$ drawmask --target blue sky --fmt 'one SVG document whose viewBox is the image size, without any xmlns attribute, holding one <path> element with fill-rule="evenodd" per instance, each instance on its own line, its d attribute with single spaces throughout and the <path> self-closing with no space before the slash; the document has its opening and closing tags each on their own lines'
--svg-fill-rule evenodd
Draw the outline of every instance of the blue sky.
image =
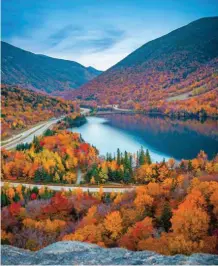
<svg viewBox="0 0 218 266">
<path fill-rule="evenodd" d="M 194 20 L 204 17 L 218 15 L 218 0 L 127 0 L 18 0 L 2 0 L 2 40 L 29 51 L 54 57 L 72 60 L 76 61 L 86 66 L 92 66 L 98 69 L 105 70 L 119 61 L 137 48 L 149 41 L 165 34 Z"/>
</svg>

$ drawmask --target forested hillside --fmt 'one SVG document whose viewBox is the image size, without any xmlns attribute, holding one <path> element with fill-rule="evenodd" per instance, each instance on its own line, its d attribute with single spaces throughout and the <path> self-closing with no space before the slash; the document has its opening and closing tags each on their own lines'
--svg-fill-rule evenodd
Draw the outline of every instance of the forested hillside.
<svg viewBox="0 0 218 266">
<path fill-rule="evenodd" d="M 26 89 L 22 89 L 17 87 L 13 87 L 7 86 L 2 85 L 1 92 L 1 105 L 2 109 L 1 118 L 1 128 L 2 138 L 8 137 L 12 134 L 29 127 L 29 126 L 37 124 L 38 122 L 47 120 L 53 117 L 61 116 L 61 115 L 73 112 L 76 108 L 75 102 L 70 101 L 66 101 L 62 99 L 47 96 L 43 94 L 34 92 Z"/>
<path fill-rule="evenodd" d="M 164 36 L 147 43 L 135 51 L 111 68 L 90 82 L 81 87 L 81 89 L 70 95 L 91 103 L 103 104 L 118 104 L 123 107 L 136 109 L 144 111 L 148 111 L 166 113 L 180 113 L 180 115 L 190 114 L 200 116 L 205 115 L 216 116 L 218 77 L 217 66 L 218 68 L 218 17 L 213 17 L 209 18 L 205 18 L 195 21 Z"/>
</svg>

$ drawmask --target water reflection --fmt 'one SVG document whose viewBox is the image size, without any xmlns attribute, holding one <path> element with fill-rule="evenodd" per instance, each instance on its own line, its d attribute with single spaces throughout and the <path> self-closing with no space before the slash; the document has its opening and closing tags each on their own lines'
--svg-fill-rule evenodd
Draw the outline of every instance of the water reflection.
<svg viewBox="0 0 218 266">
<path fill-rule="evenodd" d="M 179 120 L 171 120 L 168 118 L 157 118 L 140 115 L 106 115 L 99 117 L 88 117 L 88 123 L 79 128 L 73 129 L 73 131 L 80 132 L 86 141 L 96 146 L 99 150 L 100 154 L 104 155 L 108 152 L 113 154 L 119 147 L 122 152 L 126 150 L 134 153 L 142 146 L 149 149 L 153 160 L 155 161 L 159 161 L 165 158 L 173 157 L 177 159 L 190 159 L 195 157 L 202 148 L 209 156 L 211 159 L 218 151 L 218 146 L 217 121 L 209 120 L 202 122 L 194 120 L 181 121 Z"/>
</svg>

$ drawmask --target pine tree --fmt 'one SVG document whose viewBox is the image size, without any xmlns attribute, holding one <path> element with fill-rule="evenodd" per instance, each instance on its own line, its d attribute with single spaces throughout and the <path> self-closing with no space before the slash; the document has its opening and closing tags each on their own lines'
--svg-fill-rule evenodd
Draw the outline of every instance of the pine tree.
<svg viewBox="0 0 218 266">
<path fill-rule="evenodd" d="M 4 192 L 1 192 L 1 205 L 2 207 L 6 206 L 10 204 L 10 202 L 7 196 Z"/>
<path fill-rule="evenodd" d="M 13 199 L 14 202 L 19 202 L 20 201 L 20 197 L 17 192 L 16 194 L 15 192 L 15 195 Z"/>
<path fill-rule="evenodd" d="M 121 163 L 121 158 L 120 149 L 118 147 L 117 152 L 117 164 L 120 165 Z"/>
<path fill-rule="evenodd" d="M 34 181 L 37 182 L 50 182 L 52 181 L 52 177 L 47 173 L 43 167 L 38 169 L 37 169 L 34 175 Z"/>
<path fill-rule="evenodd" d="M 34 181 L 36 182 L 40 182 L 42 177 L 41 174 L 40 168 L 39 170 L 38 168 L 35 172 L 34 177 Z"/>
<path fill-rule="evenodd" d="M 123 177 L 124 184 L 125 183 L 129 183 L 131 179 L 131 178 L 129 170 L 125 170 Z"/>
<path fill-rule="evenodd" d="M 34 186 L 31 191 L 31 193 L 33 193 L 38 194 L 39 192 L 39 191 L 38 187 Z"/>
<path fill-rule="evenodd" d="M 129 166 L 130 173 L 131 175 L 133 171 L 132 167 L 133 169 L 133 160 L 132 155 L 130 155 L 129 160 L 129 164 L 130 168 Z"/>
<path fill-rule="evenodd" d="M 34 136 L 33 142 L 36 154 L 37 153 L 40 153 L 38 152 L 42 151 L 42 146 L 40 144 L 38 137 Z"/>
<path fill-rule="evenodd" d="M 55 135 L 56 132 L 54 130 L 48 129 L 44 132 L 43 136 L 51 136 Z"/>
<path fill-rule="evenodd" d="M 124 164 L 127 168 L 128 166 L 128 155 L 127 151 L 125 151 L 124 156 Z"/>
<path fill-rule="evenodd" d="M 146 149 L 145 160 L 146 163 L 150 165 L 151 163 L 151 159 L 150 154 L 148 149 Z"/>
<path fill-rule="evenodd" d="M 145 155 L 143 147 L 142 146 L 139 152 L 139 165 L 143 165 L 145 162 Z"/>
<path fill-rule="evenodd" d="M 160 219 L 160 223 L 163 228 L 164 228 L 166 232 L 168 232 L 171 226 L 171 222 L 170 220 L 172 217 L 172 211 L 170 206 L 168 202 L 166 203 L 165 203 Z"/>
</svg>

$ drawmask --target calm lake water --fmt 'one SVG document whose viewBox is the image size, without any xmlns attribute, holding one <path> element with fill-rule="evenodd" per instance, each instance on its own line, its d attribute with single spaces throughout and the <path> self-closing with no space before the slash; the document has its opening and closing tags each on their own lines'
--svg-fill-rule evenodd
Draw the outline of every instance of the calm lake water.
<svg viewBox="0 0 218 266">
<path fill-rule="evenodd" d="M 208 120 L 203 123 L 195 120 L 189 120 L 185 121 L 177 120 L 171 120 L 168 118 L 152 118 L 144 115 L 115 114 L 111 115 L 106 115 L 99 117 L 87 117 L 88 122 L 79 128 L 71 128 L 72 131 L 81 133 L 82 136 L 85 141 L 90 143 L 98 149 L 101 155 L 106 155 L 107 151 L 113 155 L 117 150 L 118 147 L 122 152 L 127 151 L 135 154 L 140 148 L 142 145 L 146 150 L 148 147 L 153 161 L 159 161 L 173 157 L 178 160 L 183 159 L 191 159 L 195 157 L 200 150 L 204 150 L 210 158 L 214 157 L 218 151 L 218 121 Z"/>
</svg>

